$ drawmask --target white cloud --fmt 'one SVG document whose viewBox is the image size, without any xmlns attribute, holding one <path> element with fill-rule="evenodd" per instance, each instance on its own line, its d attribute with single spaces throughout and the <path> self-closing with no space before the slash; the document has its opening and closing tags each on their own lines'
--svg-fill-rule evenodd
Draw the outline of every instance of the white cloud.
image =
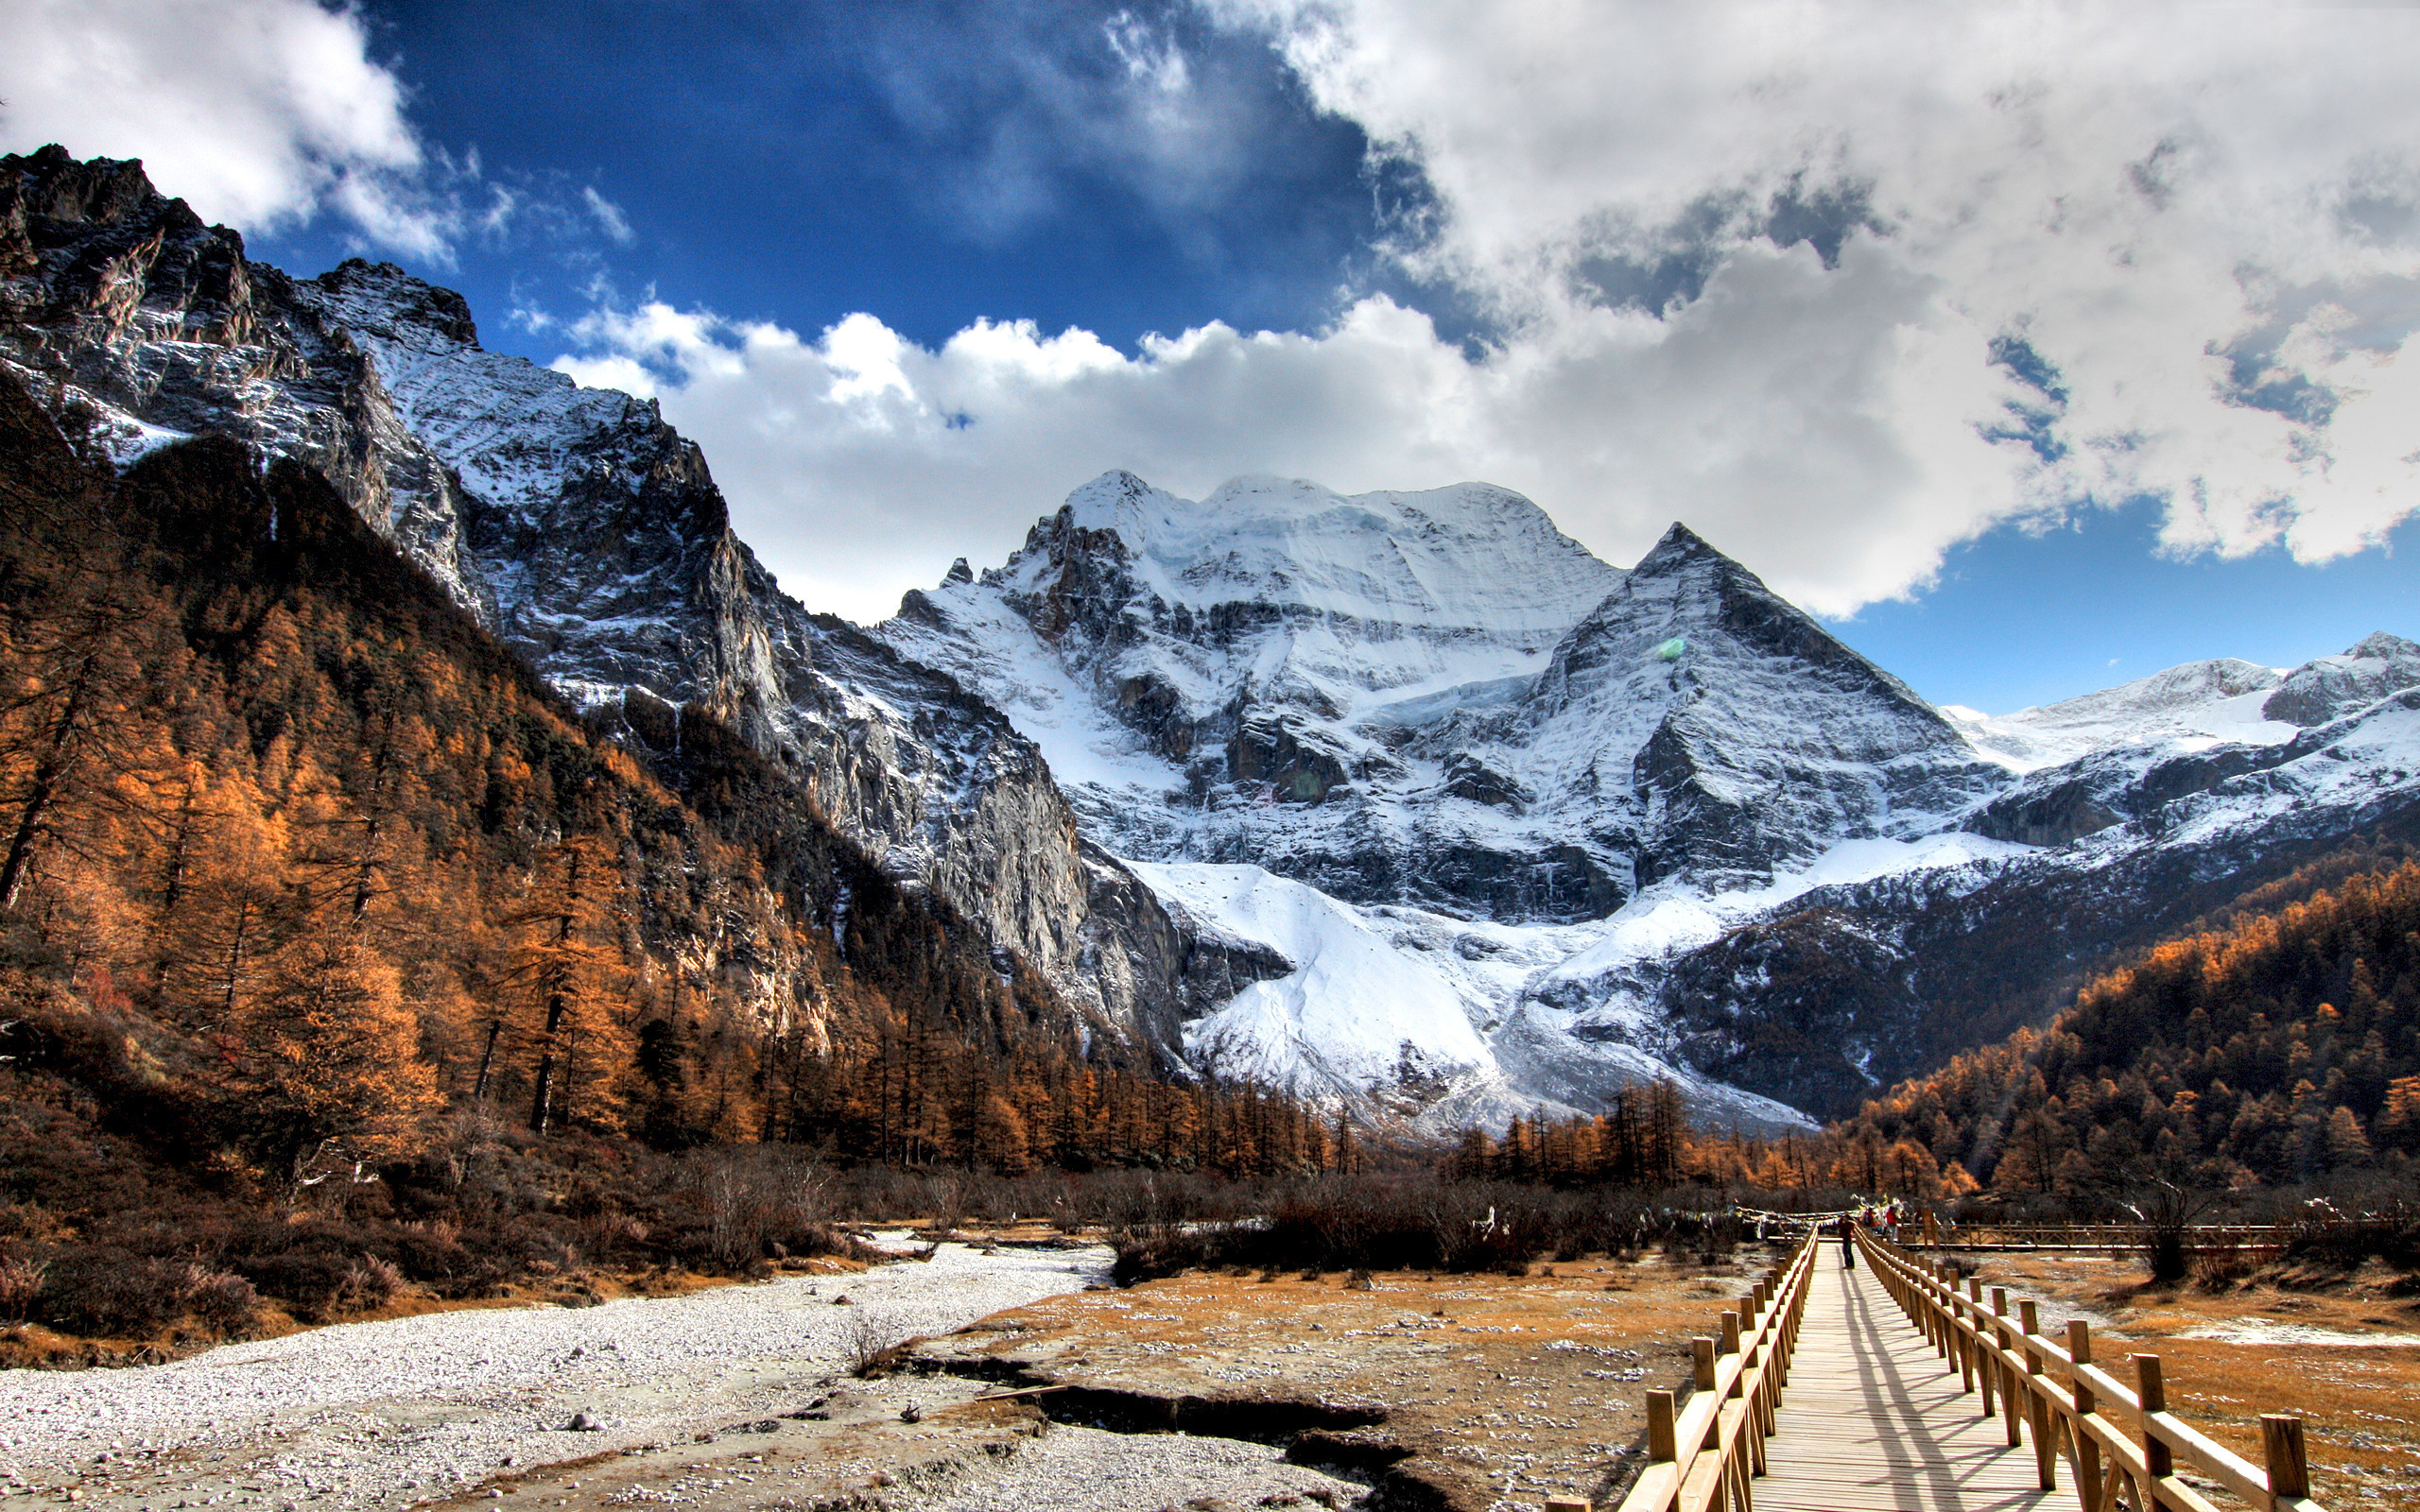
<svg viewBox="0 0 2420 1512">
<path fill-rule="evenodd" d="M 0 30 L 0 120 L 17 151 L 56 141 L 80 156 L 139 157 L 164 191 L 185 198 L 204 218 L 266 230 L 333 207 L 379 245 L 443 262 L 459 213 L 423 187 L 429 158 L 406 118 L 401 82 L 369 56 L 365 24 L 352 8 L 332 9 L 305 0 L 13 0 Z"/>
<path fill-rule="evenodd" d="M 607 236 L 617 244 L 628 245 L 634 240 L 634 233 L 623 210 L 592 186 L 583 186 L 581 193 L 582 203 Z"/>
<path fill-rule="evenodd" d="M 2420 502 L 2420 410 L 2394 405 L 2394 354 L 2414 327 L 2420 101 L 2409 82 L 2420 47 L 2420 13 L 2411 9 L 2168 6 L 1595 5 L 1457 0 L 1204 0 L 1231 24 L 1270 33 L 1317 100 L 1426 175 L 1447 209 L 1440 236 L 1404 250 L 1409 262 L 1485 297 L 1515 328 L 1567 320 L 1573 270 L 1590 257 L 1645 256 L 1710 198 L 1761 203 L 1796 182 L 1841 183 L 1860 189 L 1896 258 L 1945 292 L 1889 364 L 1901 383 L 1974 335 L 2020 335 L 2059 372 L 2066 399 L 2048 433 L 2069 449 L 2055 468 L 2011 472 L 1988 457 L 1963 474 L 2001 516 L 2039 505 L 2146 491 L 2168 498 L 2170 545 L 2239 554 L 2280 541 L 2307 560 L 2360 548 Z M 2365 284 L 2400 290 L 2401 321 L 2348 344 L 2303 318 L 2271 354 L 2269 377 L 2343 395 L 2333 417 L 2249 406 L 2214 355 L 2313 286 Z M 1934 448 L 1965 449 L 1930 427 L 1910 425 Z"/>
<path fill-rule="evenodd" d="M 1357 302 L 1322 334 L 1243 334 L 1218 323 L 1122 354 L 1080 329 L 1046 336 L 1029 322 L 977 323 L 933 352 L 858 314 L 810 340 L 773 325 L 739 325 L 658 304 L 592 317 L 579 328 L 590 355 L 557 362 L 579 379 L 660 396 L 667 418 L 704 447 L 744 534 L 809 607 L 869 619 L 890 613 L 903 588 L 930 582 L 954 555 L 996 561 L 1070 489 L 1106 468 L 1124 466 L 1197 497 L 1238 472 L 1306 476 L 1350 490 L 1484 477 L 1530 493 L 1608 557 L 1626 561 L 1680 514 L 1806 603 L 1838 610 L 1899 588 L 2001 496 L 1968 481 L 1995 464 L 1972 421 L 1992 413 L 2010 387 L 1983 359 L 1981 335 L 1945 336 L 1930 329 L 1942 293 L 1877 245 L 1859 244 L 1830 272 L 1809 249 L 1745 250 L 1720 272 L 1703 298 L 1663 321 L 1635 311 L 1586 310 L 1477 363 L 1438 335 L 1426 317 L 1377 297 Z"/>
<path fill-rule="evenodd" d="M 1438 214 L 1393 254 L 1493 319 L 1494 344 L 1472 356 L 1386 299 L 1360 299 L 1321 333 L 1248 335 L 1216 324 L 1120 354 L 1085 333 L 982 322 L 926 351 L 861 314 L 815 337 L 659 307 L 593 318 L 566 370 L 660 392 L 668 417 L 704 444 L 744 530 L 811 606 L 873 618 L 959 554 L 994 561 L 1070 487 L 1114 465 L 1194 495 L 1240 472 L 1301 474 L 1350 490 L 1483 478 L 1528 491 L 1601 556 L 1624 563 L 1682 517 L 1807 606 L 1835 613 L 1925 584 L 1948 546 L 1992 528 L 2149 493 L 2168 500 L 2166 541 L 2176 551 L 2287 548 L 2308 561 L 2363 548 L 2420 502 L 2420 95 L 2408 87 L 2420 13 L 2227 9 L 1605 5 L 1510 0 L 1203 0 L 1225 26 L 1267 34 L 1321 108 L 1351 118 L 1435 189 Z M 1130 83 L 1182 95 L 1182 60 L 1121 17 L 1107 35 Z M 1837 262 L 1767 239 L 1779 208 L 1824 221 Z M 1664 309 L 1607 306 L 1627 277 Z M 2030 352 L 2048 367 L 2048 392 L 2019 380 Z"/>
</svg>

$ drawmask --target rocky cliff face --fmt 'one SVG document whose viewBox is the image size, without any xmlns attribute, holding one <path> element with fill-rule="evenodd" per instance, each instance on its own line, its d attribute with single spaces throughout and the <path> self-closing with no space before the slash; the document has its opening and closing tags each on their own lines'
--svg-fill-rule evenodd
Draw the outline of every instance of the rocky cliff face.
<svg viewBox="0 0 2420 1512">
<path fill-rule="evenodd" d="M 785 596 L 732 529 L 704 458 L 644 400 L 576 386 L 563 375 L 482 349 L 463 301 L 389 266 L 352 262 L 311 281 L 246 259 L 240 238 L 156 192 L 134 163 L 76 161 L 51 148 L 0 160 L 0 356 L 44 404 L 121 459 L 190 434 L 221 433 L 322 472 L 352 506 L 577 703 L 615 710 L 627 690 L 711 711 L 789 770 L 806 796 L 899 880 L 931 886 L 1094 1014 L 1097 1030 L 1146 1041 L 1148 1021 L 1184 1011 L 1187 988 L 1151 971 L 1172 959 L 1142 939 L 1169 927 L 1114 864 L 1081 854 L 1072 817 L 1037 749 L 980 699 L 841 621 L 811 615 Z"/>
</svg>

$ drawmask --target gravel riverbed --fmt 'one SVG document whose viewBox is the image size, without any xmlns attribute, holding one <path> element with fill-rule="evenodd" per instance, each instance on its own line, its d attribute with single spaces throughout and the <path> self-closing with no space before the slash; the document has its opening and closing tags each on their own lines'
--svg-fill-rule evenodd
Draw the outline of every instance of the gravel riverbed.
<svg viewBox="0 0 2420 1512">
<path fill-rule="evenodd" d="M 846 1367 L 858 1318 L 874 1322 L 890 1339 L 945 1333 L 989 1314 L 1102 1281 L 1111 1257 L 1104 1248 L 979 1250 L 945 1244 L 928 1260 L 711 1290 L 678 1298 L 618 1301 L 583 1309 L 472 1310 L 337 1327 L 220 1348 L 168 1365 L 137 1369 L 0 1373 L 0 1491 L 130 1509 L 243 1504 L 404 1507 L 455 1496 L 513 1469 L 683 1441 L 781 1412 Z M 567 1429 L 577 1413 L 598 1425 L 589 1432 Z"/>
</svg>

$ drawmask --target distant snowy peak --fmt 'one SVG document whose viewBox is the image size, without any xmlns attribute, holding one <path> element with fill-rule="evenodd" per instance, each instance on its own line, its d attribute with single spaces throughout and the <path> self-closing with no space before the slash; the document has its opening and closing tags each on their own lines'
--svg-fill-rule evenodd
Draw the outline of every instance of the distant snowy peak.
<svg viewBox="0 0 2420 1512">
<path fill-rule="evenodd" d="M 1242 801 L 1318 802 L 1357 781 L 1385 782 L 1401 772 L 1380 745 L 1352 728 L 1367 713 L 1478 683 L 1534 678 L 1554 644 L 1623 576 L 1560 533 L 1532 502 L 1485 484 L 1347 497 L 1305 482 L 1239 478 L 1196 503 L 1120 472 L 1080 488 L 1003 565 L 973 580 L 954 571 L 936 590 L 909 593 L 880 633 L 908 655 L 947 670 L 1011 713 L 1078 782 L 1136 782 L 1157 795 L 1171 784 L 1252 784 Z M 1130 834 L 1121 852 L 1151 854 L 1152 846 Z"/>
<path fill-rule="evenodd" d="M 1023 594 L 1046 593 L 1085 553 L 1115 555 L 1130 598 L 1201 612 L 1233 602 L 1301 610 L 1380 625 L 1443 629 L 1563 630 L 1586 610 L 1622 576 L 1556 529 L 1543 509 L 1515 492 L 1482 484 L 1344 496 L 1307 481 L 1259 477 L 1233 479 L 1199 502 L 1182 499 L 1124 472 L 1113 472 L 1075 490 L 1059 512 L 1036 524 L 1025 547 L 985 581 Z"/>
<path fill-rule="evenodd" d="M 2188 662 L 2125 684 L 1998 717 L 1956 705 L 1942 711 L 1984 757 L 2020 773 L 2064 765 L 2098 751 L 2124 746 L 2185 740 L 2204 745 L 2221 740 L 2271 746 L 2292 737 L 2297 728 L 2263 713 L 2263 699 L 2288 678 L 2284 671 L 2234 658 Z"/>
<path fill-rule="evenodd" d="M 2401 690 L 2420 685 L 2420 644 L 2380 630 L 2340 655 L 2319 658 L 2292 671 L 2261 708 L 2265 718 L 2302 728 L 2316 728 Z"/>
<path fill-rule="evenodd" d="M 1996 716 L 1954 704 L 1941 711 L 1981 755 L 2022 775 L 2130 748 L 2201 750 L 2221 743 L 2274 747 L 2420 683 L 2420 644 L 2381 630 L 2339 655 L 2321 657 L 2289 671 L 2230 658 L 2185 663 L 2140 679 L 2062 701 Z"/>
</svg>

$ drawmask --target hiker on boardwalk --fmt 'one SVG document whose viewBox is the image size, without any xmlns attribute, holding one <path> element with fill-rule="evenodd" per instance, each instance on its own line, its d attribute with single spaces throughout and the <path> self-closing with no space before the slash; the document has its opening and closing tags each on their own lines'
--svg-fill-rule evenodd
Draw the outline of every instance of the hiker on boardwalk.
<svg viewBox="0 0 2420 1512">
<path fill-rule="evenodd" d="M 1841 1249 L 1841 1263 L 1844 1269 L 1855 1269 L 1855 1254 L 1853 1231 L 1854 1217 L 1843 1215 L 1839 1222 Z"/>
</svg>

